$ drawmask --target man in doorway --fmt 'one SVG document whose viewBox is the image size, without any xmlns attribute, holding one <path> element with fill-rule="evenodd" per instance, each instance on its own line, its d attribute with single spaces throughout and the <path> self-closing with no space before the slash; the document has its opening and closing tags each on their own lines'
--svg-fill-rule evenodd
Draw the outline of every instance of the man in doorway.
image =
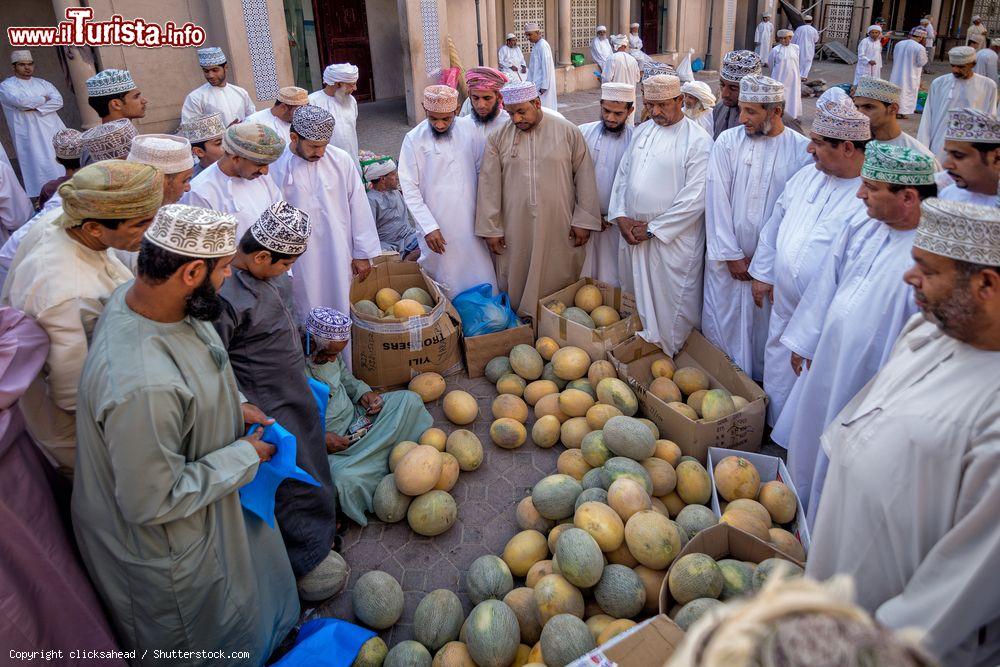
<svg viewBox="0 0 1000 667">
<path fill-rule="evenodd" d="M 500 46 L 498 50 L 498 62 L 500 71 L 504 73 L 511 81 L 522 81 L 526 78 L 527 68 L 523 53 L 517 45 L 517 41 L 516 36 L 512 33 L 507 33 L 504 45 Z"/>
<path fill-rule="evenodd" d="M 191 142 L 192 153 L 196 160 L 193 177 L 197 177 L 200 173 L 223 157 L 225 153 L 222 147 L 222 137 L 226 130 L 225 126 L 222 122 L 222 116 L 220 112 L 216 112 L 203 116 L 197 116 L 181 124 L 178 129 L 177 134 L 186 138 Z"/>
<path fill-rule="evenodd" d="M 611 56 L 613 52 L 612 46 L 608 38 L 607 27 L 603 25 L 596 26 L 596 33 L 591 43 L 591 47 L 590 51 L 593 62 L 598 66 L 599 73 L 603 71 L 607 61 Z"/>
<path fill-rule="evenodd" d="M 813 18 L 810 14 L 803 17 L 804 24 L 795 29 L 793 37 L 793 43 L 799 47 L 799 69 L 801 80 L 805 82 L 808 78 L 814 58 L 816 45 L 820 40 L 820 34 L 812 24 Z"/>
<path fill-rule="evenodd" d="M 228 65 L 225 53 L 218 47 L 206 47 L 197 50 L 199 64 L 207 81 L 187 95 L 181 111 L 181 119 L 183 123 L 194 117 L 214 112 L 221 112 L 224 124 L 227 128 L 235 122 L 242 121 L 255 112 L 256 108 L 249 94 L 245 89 L 228 82 Z"/>
<path fill-rule="evenodd" d="M 533 83 L 540 96 L 542 106 L 554 110 L 558 109 L 554 60 L 551 48 L 547 41 L 542 37 L 541 28 L 538 23 L 529 22 L 525 24 L 524 28 L 526 36 L 533 45 L 528 66 L 526 80 Z"/>
<path fill-rule="evenodd" d="M 905 118 L 914 113 L 921 82 L 921 77 L 923 70 L 927 63 L 927 51 L 923 46 L 927 33 L 926 29 L 917 26 L 911 33 L 908 39 L 900 40 L 893 49 L 893 64 L 890 76 L 890 82 L 900 88 L 899 107 L 896 113 L 898 118 Z"/>
<path fill-rule="evenodd" d="M 309 94 L 305 89 L 293 86 L 288 86 L 279 89 L 277 98 L 272 106 L 258 111 L 247 117 L 244 122 L 251 123 L 259 123 L 267 126 L 274 130 L 287 144 L 290 140 L 289 132 L 292 115 L 296 109 L 309 103 Z"/>
<path fill-rule="evenodd" d="M 902 131 L 897 118 L 902 91 L 896 84 L 880 79 L 868 77 L 862 77 L 855 88 L 853 98 L 855 107 L 869 119 L 872 139 L 879 142 L 908 148 L 917 152 L 934 157 L 929 148 L 910 135 Z M 940 166 L 935 159 L 935 166 Z"/>
<path fill-rule="evenodd" d="M 501 72 L 489 67 L 474 67 L 466 71 L 465 77 L 468 96 L 463 104 L 460 116 L 469 117 L 475 122 L 475 126 L 482 138 L 481 148 L 485 148 L 485 138 L 509 119 L 509 114 L 502 108 L 503 101 L 500 91 L 509 79 Z"/>
<path fill-rule="evenodd" d="M 946 156 L 942 165 L 955 182 L 941 190 L 940 198 L 985 206 L 996 205 L 998 184 L 1000 177 L 1000 121 L 994 116 L 970 109 L 955 109 L 949 113 L 949 125 L 946 131 L 944 148 Z"/>
<path fill-rule="evenodd" d="M 93 108 L 104 124 L 115 120 L 144 118 L 147 101 L 135 84 L 129 70 L 106 69 L 87 79 L 86 84 L 89 106 Z"/>
<path fill-rule="evenodd" d="M 334 119 L 333 133 L 330 143 L 348 154 L 354 161 L 360 173 L 359 146 L 357 135 L 358 106 L 353 94 L 357 89 L 360 72 L 358 67 L 349 62 L 329 65 L 323 72 L 323 87 L 309 95 L 309 104 L 320 107 L 332 115 Z"/>
<path fill-rule="evenodd" d="M 756 53 L 761 63 L 765 63 L 772 47 L 774 32 L 774 26 L 771 20 L 771 11 L 764 11 L 762 18 L 755 31 L 754 41 Z"/>
<path fill-rule="evenodd" d="M 973 72 L 976 58 L 976 51 L 968 46 L 959 46 L 951 49 L 948 54 L 951 67 L 951 75 L 941 75 L 932 81 L 918 129 L 917 139 L 930 148 L 938 159 L 945 159 L 944 145 L 950 109 L 971 109 L 988 114 L 996 114 L 997 106 L 997 82 Z"/>
</svg>

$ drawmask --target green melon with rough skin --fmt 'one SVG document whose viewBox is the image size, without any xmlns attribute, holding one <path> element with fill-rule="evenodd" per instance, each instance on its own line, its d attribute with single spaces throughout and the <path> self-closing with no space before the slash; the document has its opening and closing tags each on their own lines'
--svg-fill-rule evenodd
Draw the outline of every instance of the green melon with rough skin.
<svg viewBox="0 0 1000 667">
<path fill-rule="evenodd" d="M 714 598 L 698 598 L 684 605 L 678 612 L 674 620 L 681 629 L 686 631 L 698 620 L 713 608 L 721 606 L 723 604 Z"/>
<path fill-rule="evenodd" d="M 745 562 L 733 559 L 722 559 L 717 562 L 723 576 L 724 581 L 723 590 L 718 599 L 725 601 L 742 596 L 753 594 L 754 590 L 753 582 L 754 568 Z"/>
<path fill-rule="evenodd" d="M 407 289 L 402 293 L 401 298 L 413 300 L 425 306 L 433 307 L 434 303 L 433 299 L 427 291 L 419 287 L 412 287 Z"/>
<path fill-rule="evenodd" d="M 515 659 L 520 641 L 520 631 L 516 615 L 506 604 L 499 600 L 485 600 L 477 605 L 469 615 L 466 630 L 466 642 L 470 655 L 479 667 L 508 667 Z"/>
<path fill-rule="evenodd" d="M 575 509 L 575 501 L 583 490 L 582 486 L 579 481 L 565 474 L 556 474 L 545 477 L 534 485 L 532 492 L 532 501 L 539 514 L 548 519 L 559 521 L 572 516 Z"/>
<path fill-rule="evenodd" d="M 542 657 L 548 667 L 564 667 L 592 650 L 596 647 L 595 639 L 584 621 L 570 614 L 558 614 L 550 619 L 543 629 L 541 635 L 541 645 Z"/>
<path fill-rule="evenodd" d="M 581 451 L 586 462 L 594 468 L 598 468 L 604 465 L 614 455 L 604 441 L 604 435 L 602 430 L 595 430 L 587 434 L 583 439 L 581 443 Z"/>
<path fill-rule="evenodd" d="M 607 448 L 617 456 L 624 456 L 636 461 L 641 461 L 653 456 L 656 448 L 655 439 L 649 428 L 640 420 L 623 415 L 613 417 L 606 422 L 603 429 L 603 441 Z"/>
<path fill-rule="evenodd" d="M 615 618 L 632 618 L 641 612 L 645 604 L 646 590 L 642 581 L 633 569 L 620 564 L 611 564 L 605 567 L 599 580 L 594 589 L 594 596 L 601 609 L 607 614 Z"/>
<path fill-rule="evenodd" d="M 602 469 L 602 477 L 606 490 L 616 480 L 623 477 L 632 479 L 640 484 L 648 493 L 652 494 L 652 480 L 648 472 L 641 464 L 630 458 L 617 456 L 607 460 Z"/>
<path fill-rule="evenodd" d="M 355 584 L 352 594 L 352 604 L 356 618 L 365 625 L 377 630 L 387 629 L 396 623 L 402 615 L 404 606 L 404 598 L 401 586 L 392 575 L 382 571 L 372 570 L 362 575 Z"/>
<path fill-rule="evenodd" d="M 498 356 L 490 360 L 485 367 L 485 375 L 490 382 L 495 385 L 504 375 L 513 373 L 513 369 L 511 365 L 510 360 L 507 356 Z"/>
<path fill-rule="evenodd" d="M 566 309 L 566 311 L 561 316 L 569 320 L 580 324 L 589 329 L 595 329 L 596 325 L 594 321 L 586 311 L 580 308 L 574 306 Z"/>
<path fill-rule="evenodd" d="M 379 667 L 383 664 L 388 652 L 388 648 L 384 641 L 376 635 L 367 640 L 361 647 L 351 667 Z"/>
<path fill-rule="evenodd" d="M 676 518 L 676 523 L 681 526 L 689 537 L 692 537 L 702 530 L 706 529 L 718 524 L 718 519 L 712 510 L 706 506 L 702 505 L 686 505 L 678 514 Z"/>
<path fill-rule="evenodd" d="M 634 393 L 625 382 L 617 378 L 604 378 L 598 383 L 596 390 L 598 401 L 616 407 L 626 416 L 634 416 L 638 411 L 638 400 Z"/>
<path fill-rule="evenodd" d="M 373 301 L 367 300 L 361 300 L 354 304 L 355 311 L 361 314 L 377 318 L 382 318 L 385 314 Z"/>
<path fill-rule="evenodd" d="M 387 523 L 396 523 L 406 517 L 412 498 L 400 492 L 396 486 L 394 474 L 390 473 L 384 477 L 377 485 L 373 495 L 373 510 L 380 520 Z"/>
<path fill-rule="evenodd" d="M 598 502 L 606 504 L 608 503 L 608 493 L 602 488 L 585 488 L 576 501 L 575 508 L 579 508 L 584 502 Z"/>
<path fill-rule="evenodd" d="M 570 528 L 561 534 L 558 539 L 554 556 L 558 561 L 560 573 L 572 584 L 580 588 L 588 588 L 597 584 L 601 577 L 604 566 L 604 556 L 598 544 L 589 533 L 579 528 Z"/>
<path fill-rule="evenodd" d="M 799 566 L 789 561 L 779 558 L 769 558 L 759 563 L 754 571 L 753 580 L 753 586 L 755 591 L 761 590 L 767 581 L 774 577 L 785 579 L 804 575 L 804 570 Z"/>
<path fill-rule="evenodd" d="M 514 588 L 513 576 L 507 564 L 500 557 L 493 555 L 485 555 L 478 558 L 470 565 L 466 575 L 466 590 L 471 601 L 475 604 L 491 599 L 501 599 Z"/>
<path fill-rule="evenodd" d="M 584 490 L 585 491 L 589 489 L 601 489 L 607 491 L 604 488 L 603 476 L 602 475 L 603 467 L 596 467 L 586 472 L 581 482 Z"/>
<path fill-rule="evenodd" d="M 407 640 L 395 645 L 388 653 L 383 663 L 383 667 L 432 667 L 432 657 L 426 648 L 418 642 L 413 640 Z"/>
<path fill-rule="evenodd" d="M 427 594 L 418 605 L 414 613 L 413 620 L 414 637 L 431 652 L 435 652 L 450 641 L 457 639 L 464 617 L 461 601 L 455 593 L 446 589 L 437 589 Z"/>
<path fill-rule="evenodd" d="M 722 592 L 724 585 L 724 580 L 721 570 L 713 558 L 703 553 L 692 553 L 681 557 L 673 565 L 668 576 L 668 584 L 671 595 L 678 603 L 685 604 L 699 598 L 717 598 Z"/>
<path fill-rule="evenodd" d="M 540 379 L 552 381 L 560 391 L 564 390 L 568 385 L 568 381 L 561 379 L 555 373 L 552 361 L 546 363 L 543 369 L 542 375 Z"/>
</svg>

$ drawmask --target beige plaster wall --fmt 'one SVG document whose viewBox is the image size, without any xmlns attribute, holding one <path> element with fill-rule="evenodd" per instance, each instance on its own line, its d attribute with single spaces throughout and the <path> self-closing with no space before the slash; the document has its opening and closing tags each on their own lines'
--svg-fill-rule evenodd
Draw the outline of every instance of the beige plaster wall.
<svg viewBox="0 0 1000 667">
<path fill-rule="evenodd" d="M 402 97 L 405 93 L 405 78 L 401 65 L 403 58 L 398 9 L 395 0 L 367 0 L 366 5 L 370 47 L 375 83 L 375 96 L 377 100 Z"/>
</svg>

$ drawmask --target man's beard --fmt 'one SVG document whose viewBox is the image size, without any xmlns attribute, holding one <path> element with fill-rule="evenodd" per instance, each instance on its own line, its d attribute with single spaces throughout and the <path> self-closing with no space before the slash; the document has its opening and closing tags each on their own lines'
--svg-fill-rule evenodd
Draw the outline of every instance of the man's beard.
<svg viewBox="0 0 1000 667">
<path fill-rule="evenodd" d="M 484 116 L 480 116 L 473 108 L 473 120 L 480 124 L 486 124 L 494 120 L 498 115 L 500 110 L 499 99 L 494 105 L 490 112 Z"/>
<path fill-rule="evenodd" d="M 622 133 L 625 127 L 626 123 L 623 122 L 616 127 L 610 127 L 602 118 L 602 133 L 606 134 L 619 135 Z"/>
<path fill-rule="evenodd" d="M 969 291 L 969 285 L 967 280 L 960 280 L 953 288 L 950 294 L 933 305 L 921 300 L 924 296 L 917 290 L 918 305 L 924 313 L 926 317 L 948 335 L 966 342 L 969 338 L 968 333 L 976 330 L 976 324 L 979 319 L 980 310 Z"/>
<path fill-rule="evenodd" d="M 769 117 L 763 124 L 762 126 L 755 128 L 745 128 L 746 136 L 751 137 L 764 136 L 769 135 L 773 128 L 773 122 Z"/>
<path fill-rule="evenodd" d="M 448 128 L 442 131 L 437 130 L 433 125 L 431 127 L 432 131 L 432 135 L 435 140 L 441 140 L 445 138 L 449 135 L 452 128 L 454 124 L 452 123 Z"/>
<path fill-rule="evenodd" d="M 221 314 L 223 303 L 210 279 L 210 275 L 206 275 L 203 283 L 187 296 L 185 303 L 185 315 L 204 321 L 215 321 Z"/>
</svg>

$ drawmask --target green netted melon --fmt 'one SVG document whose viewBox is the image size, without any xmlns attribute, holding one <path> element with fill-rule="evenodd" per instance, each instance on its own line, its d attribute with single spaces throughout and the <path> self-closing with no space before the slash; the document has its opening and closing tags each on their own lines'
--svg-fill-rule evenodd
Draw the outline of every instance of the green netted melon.
<svg viewBox="0 0 1000 667">
<path fill-rule="evenodd" d="M 514 612 L 502 601 L 492 599 L 481 602 L 473 609 L 468 618 L 466 630 L 466 642 L 470 655 L 479 667 L 507 667 L 515 660 L 520 642 L 520 632 L 517 618 Z"/>
<path fill-rule="evenodd" d="M 626 416 L 634 416 L 638 411 L 638 401 L 634 393 L 625 382 L 617 378 L 605 378 L 600 381 L 596 388 L 598 402 L 611 405 L 617 408 Z"/>
<path fill-rule="evenodd" d="M 603 482 L 602 467 L 597 468 L 593 468 L 586 473 L 581 481 L 584 490 L 593 489 L 604 489 Z"/>
<path fill-rule="evenodd" d="M 779 558 L 770 558 L 759 563 L 755 569 L 753 577 L 753 586 L 755 591 L 761 590 L 765 584 L 770 578 L 777 577 L 782 579 L 786 579 L 798 576 L 802 576 L 805 573 L 801 567 L 789 561 Z"/>
<path fill-rule="evenodd" d="M 556 474 L 544 478 L 534 485 L 532 492 L 532 501 L 540 515 L 546 518 L 558 521 L 572 516 L 575 508 L 575 501 L 583 489 L 579 481 L 565 474 Z"/>
<path fill-rule="evenodd" d="M 607 460 L 602 469 L 602 478 L 606 489 L 615 481 L 621 477 L 632 479 L 642 485 L 648 494 L 652 494 L 652 481 L 650 475 L 641 464 L 627 457 L 616 456 Z"/>
<path fill-rule="evenodd" d="M 585 378 L 580 378 L 569 382 L 566 387 L 566 389 L 574 389 L 588 393 L 596 402 L 596 390 L 590 381 Z"/>
<path fill-rule="evenodd" d="M 490 382 L 495 385 L 504 375 L 513 373 L 513 369 L 511 365 L 509 357 L 503 356 L 498 356 L 490 360 L 485 367 L 485 375 Z"/>
<path fill-rule="evenodd" d="M 352 602 L 355 616 L 363 624 L 377 630 L 387 629 L 396 623 L 402 615 L 404 607 L 404 598 L 401 586 L 389 573 L 373 570 L 362 575 L 355 584 L 352 594 Z"/>
<path fill-rule="evenodd" d="M 407 640 L 395 645 L 388 653 L 383 663 L 383 667 L 432 667 L 432 657 L 426 648 L 419 642 L 412 640 Z"/>
<path fill-rule="evenodd" d="M 576 500 L 574 510 L 584 503 L 593 501 L 607 504 L 608 500 L 608 493 L 603 488 L 598 487 L 594 488 L 585 488 Z"/>
<path fill-rule="evenodd" d="M 517 375 L 528 381 L 538 380 L 541 376 L 545 363 L 541 356 L 533 346 L 524 344 L 519 344 L 512 349 L 509 357 L 512 368 Z"/>
<path fill-rule="evenodd" d="M 587 328 L 591 329 L 595 329 L 596 325 L 594 321 L 587 312 L 580 308 L 574 306 L 566 309 L 562 316 L 567 319 L 582 325 Z"/>
<path fill-rule="evenodd" d="M 457 506 L 453 497 L 447 492 L 440 490 L 433 490 L 417 497 L 411 502 L 407 512 L 407 520 L 412 530 L 420 535 L 429 536 L 434 536 L 442 534 L 451 528 L 457 519 Z"/>
<path fill-rule="evenodd" d="M 594 430 L 587 434 L 583 439 L 581 443 L 581 450 L 584 458 L 591 467 L 598 468 L 604 465 L 614 455 L 604 441 L 604 435 L 602 430 Z"/>
<path fill-rule="evenodd" d="M 406 517 L 412 498 L 401 493 L 396 486 L 394 474 L 390 473 L 381 480 L 376 487 L 372 498 L 374 512 L 382 522 L 395 523 Z"/>
<path fill-rule="evenodd" d="M 724 585 L 724 580 L 721 570 L 715 560 L 706 554 L 698 553 L 692 553 L 684 556 L 677 560 L 671 568 L 668 577 L 668 584 L 671 595 L 679 604 L 686 604 L 691 601 L 700 598 L 717 598 L 722 592 Z"/>
<path fill-rule="evenodd" d="M 611 564 L 604 568 L 602 575 L 594 589 L 594 596 L 601 609 L 607 614 L 615 618 L 630 618 L 640 613 L 645 605 L 646 589 L 640 577 L 630 568 L 623 565 Z"/>
<path fill-rule="evenodd" d="M 676 616 L 675 621 L 682 630 L 686 631 L 699 619 L 713 608 L 721 606 L 723 604 L 714 598 L 698 598 L 684 605 L 678 612 Z"/>
<path fill-rule="evenodd" d="M 434 302 L 429 293 L 424 289 L 417 287 L 412 287 L 405 290 L 401 295 L 402 299 L 408 299 L 416 301 L 425 306 L 433 306 Z"/>
<path fill-rule="evenodd" d="M 718 523 L 718 519 L 712 510 L 706 506 L 702 505 L 687 505 L 677 514 L 676 521 L 685 531 L 688 537 L 692 537 L 702 530 L 712 527 Z"/>
<path fill-rule="evenodd" d="M 547 362 L 543 368 L 541 379 L 550 381 L 554 383 L 560 391 L 566 388 L 569 382 L 558 377 L 555 373 L 553 364 L 551 362 Z"/>
<path fill-rule="evenodd" d="M 501 599 L 514 588 L 512 573 L 507 565 L 500 557 L 493 555 L 485 555 L 476 559 L 470 566 L 466 575 L 466 590 L 470 599 L 475 605 L 489 599 Z"/>
<path fill-rule="evenodd" d="M 414 613 L 413 620 L 414 637 L 430 651 L 435 652 L 450 641 L 456 640 L 464 620 L 464 613 L 460 599 L 454 592 L 446 589 L 437 589 L 427 594 L 418 605 Z"/>
<path fill-rule="evenodd" d="M 724 389 L 711 389 L 706 392 L 702 399 L 700 411 L 705 421 L 712 421 L 726 417 L 736 412 L 736 406 L 730 393 Z"/>
<path fill-rule="evenodd" d="M 377 318 L 381 318 L 384 316 L 384 312 L 371 300 L 361 300 L 354 304 L 355 311 L 361 314 Z"/>
<path fill-rule="evenodd" d="M 630 458 L 636 461 L 641 461 L 652 456 L 656 448 L 655 439 L 652 433 L 646 425 L 637 419 L 623 415 L 613 417 L 606 422 L 603 429 L 603 441 L 607 448 L 616 455 Z"/>
<path fill-rule="evenodd" d="M 557 559 L 560 573 L 572 584 L 580 588 L 588 588 L 594 586 L 601 578 L 602 571 L 604 567 L 604 556 L 598 544 L 589 533 L 579 528 L 571 528 L 560 534 L 553 559 Z"/>
<path fill-rule="evenodd" d="M 733 559 L 721 559 L 717 563 L 723 575 L 724 583 L 719 599 L 725 601 L 754 593 L 753 580 L 754 568 L 745 562 Z"/>
<path fill-rule="evenodd" d="M 595 648 L 595 639 L 585 622 L 575 616 L 568 614 L 560 614 L 555 616 L 546 624 L 541 633 L 541 647 L 543 660 L 548 667 L 563 667 L 574 661 Z"/>
<path fill-rule="evenodd" d="M 383 639 L 377 635 L 367 640 L 361 647 L 351 667 L 379 667 L 383 664 L 388 652 L 388 648 Z"/>
</svg>

